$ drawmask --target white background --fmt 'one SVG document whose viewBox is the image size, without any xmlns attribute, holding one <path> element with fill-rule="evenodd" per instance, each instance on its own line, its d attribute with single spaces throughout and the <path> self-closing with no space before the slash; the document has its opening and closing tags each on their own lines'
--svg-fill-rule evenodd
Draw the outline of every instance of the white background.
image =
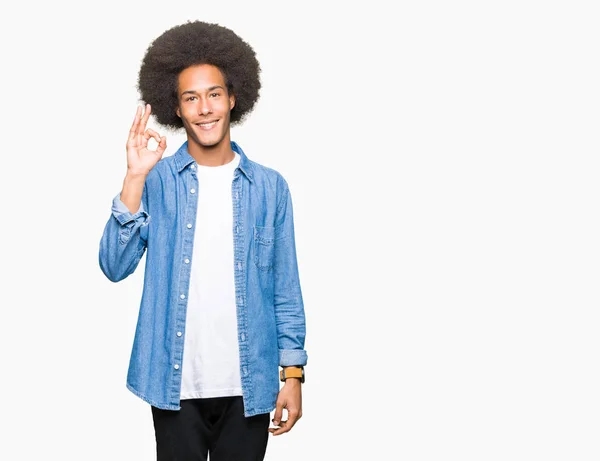
<svg viewBox="0 0 600 461">
<path fill-rule="evenodd" d="M 21 3 L 3 11 L 0 30 L 2 47 L 2 300 L 1 460 L 154 460 L 155 445 L 150 406 L 125 389 L 125 381 L 142 288 L 144 259 L 135 274 L 115 285 L 105 278 L 97 263 L 99 240 L 126 170 L 125 142 L 139 96 L 135 87 L 140 62 L 149 43 L 166 29 L 191 19 L 218 23 L 232 29 L 254 47 L 262 68 L 261 99 L 245 124 L 231 131 L 250 159 L 279 170 L 288 181 L 294 202 L 298 259 L 307 318 L 307 381 L 303 388 L 304 416 L 290 433 L 269 440 L 266 460 L 600 460 L 599 343 L 598 124 L 600 116 L 599 16 L 594 1 L 456 1 L 390 2 L 163 2 Z M 186 139 L 168 132 L 153 122 L 149 125 L 168 135 L 168 156 Z"/>
</svg>

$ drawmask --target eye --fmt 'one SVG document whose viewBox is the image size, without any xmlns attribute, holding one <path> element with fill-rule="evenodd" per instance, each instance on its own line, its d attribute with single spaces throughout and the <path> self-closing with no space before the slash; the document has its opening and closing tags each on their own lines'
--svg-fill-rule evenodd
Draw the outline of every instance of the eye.
<svg viewBox="0 0 600 461">
<path fill-rule="evenodd" d="M 193 98 L 197 98 L 194 96 L 189 96 L 191 97 L 187 97 L 185 100 L 185 101 L 189 101 L 193 99 Z"/>
<path fill-rule="evenodd" d="M 212 93 L 211 96 L 218 96 L 221 94 L 217 93 Z"/>
</svg>

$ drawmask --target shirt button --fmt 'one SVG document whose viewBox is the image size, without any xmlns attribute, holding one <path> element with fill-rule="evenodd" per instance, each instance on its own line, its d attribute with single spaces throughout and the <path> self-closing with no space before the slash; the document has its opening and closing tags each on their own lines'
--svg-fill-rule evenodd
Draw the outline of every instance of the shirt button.
<svg viewBox="0 0 600 461">
<path fill-rule="evenodd" d="M 195 165 L 191 165 L 191 169 L 194 170 L 196 169 Z"/>
<path fill-rule="evenodd" d="M 174 367 L 175 369 L 179 369 L 179 365 L 177 364 L 175 364 Z"/>
<path fill-rule="evenodd" d="M 185 299 L 185 294 L 181 294 L 180 297 L 181 299 Z"/>
<path fill-rule="evenodd" d="M 243 332 L 241 335 L 241 340 L 244 341 L 245 341 L 245 335 Z"/>
<path fill-rule="evenodd" d="M 179 331 L 176 333 L 178 337 L 181 337 L 182 336 L 182 332 L 180 331 Z"/>
<path fill-rule="evenodd" d="M 239 194 L 236 190 L 236 192 L 235 196 L 237 200 L 239 198 Z"/>
<path fill-rule="evenodd" d="M 188 229 L 192 228 L 192 224 L 190 223 L 188 223 L 187 226 Z"/>
<path fill-rule="evenodd" d="M 239 233 L 239 226 L 236 226 L 236 233 Z"/>
<path fill-rule="evenodd" d="M 248 374 L 247 367 L 245 367 L 244 365 L 243 370 L 244 375 L 247 375 Z"/>
<path fill-rule="evenodd" d="M 190 191 L 193 195 L 195 193 L 195 189 L 191 189 Z"/>
<path fill-rule="evenodd" d="M 186 258 L 184 261 L 186 264 L 189 264 L 190 260 Z"/>
<path fill-rule="evenodd" d="M 242 268 L 241 262 L 238 261 L 238 269 L 241 270 Z"/>
</svg>

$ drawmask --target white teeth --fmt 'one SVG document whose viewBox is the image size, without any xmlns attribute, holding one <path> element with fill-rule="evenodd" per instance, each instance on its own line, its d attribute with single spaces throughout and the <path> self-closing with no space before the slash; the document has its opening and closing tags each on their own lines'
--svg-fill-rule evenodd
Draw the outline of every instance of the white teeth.
<svg viewBox="0 0 600 461">
<path fill-rule="evenodd" d="M 206 127 L 211 127 L 213 126 L 218 122 L 214 121 L 216 122 L 204 123 L 200 123 L 199 126 Z"/>
</svg>

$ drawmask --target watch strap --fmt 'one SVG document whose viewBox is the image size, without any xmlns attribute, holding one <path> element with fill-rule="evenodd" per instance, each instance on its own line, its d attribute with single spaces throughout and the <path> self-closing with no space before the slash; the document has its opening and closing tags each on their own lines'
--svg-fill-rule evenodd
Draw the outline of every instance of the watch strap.
<svg viewBox="0 0 600 461">
<path fill-rule="evenodd" d="M 284 367 L 280 372 L 280 381 L 284 382 L 288 378 L 299 378 L 303 384 L 305 379 L 304 372 L 304 367 L 297 367 L 291 366 L 289 367 Z"/>
</svg>

